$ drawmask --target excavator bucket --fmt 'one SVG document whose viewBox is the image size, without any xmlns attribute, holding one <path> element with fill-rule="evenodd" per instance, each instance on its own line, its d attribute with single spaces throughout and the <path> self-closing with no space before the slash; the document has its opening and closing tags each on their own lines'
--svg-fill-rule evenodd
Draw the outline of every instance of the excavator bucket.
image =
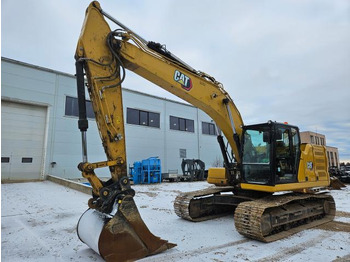
<svg viewBox="0 0 350 262">
<path fill-rule="evenodd" d="M 104 214 L 93 209 L 88 209 L 81 217 L 78 223 L 77 230 L 80 240 L 86 244 L 96 252 L 102 256 L 107 262 L 112 261 L 133 261 L 148 256 L 156 254 L 176 246 L 176 244 L 173 244 L 154 235 L 150 231 L 143 221 L 132 197 L 126 195 L 119 205 L 116 215 L 111 218 Z"/>
<path fill-rule="evenodd" d="M 336 177 L 332 176 L 331 178 L 330 176 L 330 185 L 331 189 L 340 190 L 342 190 L 340 189 L 347 186 Z"/>
</svg>

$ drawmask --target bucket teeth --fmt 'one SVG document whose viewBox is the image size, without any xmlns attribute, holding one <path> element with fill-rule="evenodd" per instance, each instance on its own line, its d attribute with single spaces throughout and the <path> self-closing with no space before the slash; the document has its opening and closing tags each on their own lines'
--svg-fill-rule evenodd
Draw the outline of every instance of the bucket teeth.
<svg viewBox="0 0 350 262">
<path fill-rule="evenodd" d="M 107 261 L 130 261 L 159 253 L 176 246 L 176 244 L 173 244 L 156 236 L 151 233 L 146 225 L 143 221 L 135 204 L 132 196 L 125 196 L 121 203 L 115 216 L 106 223 L 102 230 L 99 240 L 99 250 L 102 257 Z"/>
</svg>

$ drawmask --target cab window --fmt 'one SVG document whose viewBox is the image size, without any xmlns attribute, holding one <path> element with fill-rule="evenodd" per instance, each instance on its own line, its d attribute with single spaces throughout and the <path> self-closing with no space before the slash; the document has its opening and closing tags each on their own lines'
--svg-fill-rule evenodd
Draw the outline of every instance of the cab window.
<svg viewBox="0 0 350 262">
<path fill-rule="evenodd" d="M 269 184 L 271 175 L 270 177 L 271 172 L 270 167 L 270 151 L 269 130 L 267 129 L 265 130 L 246 130 L 244 135 L 243 156 L 243 172 L 245 180 L 249 183 L 264 184 Z"/>
<path fill-rule="evenodd" d="M 275 178 L 276 184 L 296 182 L 297 176 L 297 155 L 299 151 L 299 138 L 297 130 L 293 128 L 283 127 L 276 127 L 275 137 L 276 159 L 275 158 L 276 168 L 276 176 Z"/>
</svg>

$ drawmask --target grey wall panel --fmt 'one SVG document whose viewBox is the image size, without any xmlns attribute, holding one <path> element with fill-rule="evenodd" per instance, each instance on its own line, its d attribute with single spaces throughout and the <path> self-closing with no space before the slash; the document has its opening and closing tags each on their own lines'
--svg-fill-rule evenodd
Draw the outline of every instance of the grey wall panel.
<svg viewBox="0 0 350 262">
<path fill-rule="evenodd" d="M 2 63 L 2 98 L 28 103 L 45 105 L 48 110 L 46 125 L 47 138 L 44 153 L 44 173 L 67 178 L 80 178 L 81 175 L 77 168 L 77 164 L 82 160 L 81 151 L 81 137 L 77 122 L 78 117 L 65 116 L 65 106 L 66 96 L 76 97 L 76 81 L 74 76 L 49 69 L 42 68 L 3 58 Z M 177 169 L 181 173 L 181 164 L 180 149 L 186 149 L 186 158 L 200 158 L 206 163 L 206 167 L 210 167 L 220 155 L 219 147 L 214 136 L 202 135 L 201 121 L 209 122 L 212 120 L 205 113 L 188 104 L 169 100 L 128 89 L 123 89 L 123 99 L 124 119 L 126 123 L 126 111 L 128 107 L 160 114 L 160 127 L 158 128 L 128 124 L 125 124 L 127 153 L 127 160 L 128 166 L 143 159 L 154 156 L 160 157 L 162 162 L 162 169 L 164 173 L 171 169 Z M 106 160 L 95 121 L 89 118 L 89 128 L 87 133 L 88 149 L 88 161 L 93 162 Z M 170 129 L 169 116 L 174 116 L 194 120 L 194 132 L 185 132 Z M 95 172 L 104 177 L 109 177 L 109 169 L 103 169 Z M 2 122 L 8 122 L 4 118 Z M 51 166 L 53 162 L 57 163 Z"/>
</svg>

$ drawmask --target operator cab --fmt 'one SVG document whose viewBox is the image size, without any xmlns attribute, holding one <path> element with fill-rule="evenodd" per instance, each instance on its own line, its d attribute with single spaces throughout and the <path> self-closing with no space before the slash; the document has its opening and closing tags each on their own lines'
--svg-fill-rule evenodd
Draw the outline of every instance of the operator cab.
<svg viewBox="0 0 350 262">
<path fill-rule="evenodd" d="M 298 127 L 270 121 L 268 123 L 245 126 L 243 127 L 242 146 L 242 173 L 243 183 L 271 186 L 279 184 L 296 183 L 297 181 L 300 153 L 300 139 Z"/>
</svg>

